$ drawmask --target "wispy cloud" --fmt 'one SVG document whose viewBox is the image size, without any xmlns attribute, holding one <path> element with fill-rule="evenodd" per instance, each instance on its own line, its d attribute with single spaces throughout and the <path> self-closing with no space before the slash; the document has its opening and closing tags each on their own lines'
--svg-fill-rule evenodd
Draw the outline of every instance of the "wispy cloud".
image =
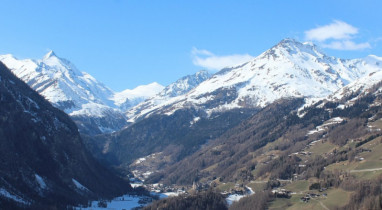
<svg viewBox="0 0 382 210">
<path fill-rule="evenodd" d="M 368 48 L 371 48 L 371 46 L 368 42 L 360 43 L 356 43 L 352 41 L 348 40 L 344 40 L 346 41 L 335 41 L 331 42 L 328 44 L 323 44 L 322 46 L 325 48 L 335 49 L 338 50 L 360 50 Z"/>
<path fill-rule="evenodd" d="M 352 35 L 354 35 L 358 33 L 358 28 L 357 28 L 342 21 L 336 20 L 334 22 L 328 25 L 322 26 L 306 31 L 305 32 L 306 39 L 314 41 L 325 41 L 328 39 L 350 39 Z"/>
<path fill-rule="evenodd" d="M 374 42 L 378 42 L 382 41 L 382 37 L 379 37 L 375 39 Z"/>
<path fill-rule="evenodd" d="M 225 67 L 229 67 L 241 64 L 247 62 L 253 58 L 255 58 L 254 57 L 248 54 L 237 54 L 221 56 L 218 56 L 207 50 L 202 49 L 198 49 L 194 47 L 191 52 L 192 56 L 193 64 L 210 70 L 219 70 Z"/>
<path fill-rule="evenodd" d="M 360 50 L 368 48 L 372 48 L 371 47 L 370 43 L 366 42 L 362 43 L 356 43 L 353 41 L 355 37 L 359 32 L 359 29 L 345 22 L 338 20 L 334 20 L 333 22 L 327 25 L 321 26 L 305 31 L 305 39 L 311 41 L 319 41 L 322 47 L 327 48 L 338 50 Z"/>
</svg>

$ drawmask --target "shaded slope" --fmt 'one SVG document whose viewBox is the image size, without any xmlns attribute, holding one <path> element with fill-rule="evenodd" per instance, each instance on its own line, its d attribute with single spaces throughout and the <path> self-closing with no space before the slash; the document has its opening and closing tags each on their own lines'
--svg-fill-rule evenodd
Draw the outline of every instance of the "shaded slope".
<svg viewBox="0 0 382 210">
<path fill-rule="evenodd" d="M 1 177 L 0 181 L 1 191 L 0 196 L 1 204 L 4 208 L 20 206 L 27 206 L 31 208 L 52 208 L 57 207 L 62 208 L 67 205 L 72 205 L 85 202 L 90 198 L 105 197 L 110 197 L 131 191 L 129 184 L 114 175 L 94 160 L 85 148 L 79 135 L 77 127 L 65 113 L 55 108 L 42 97 L 10 72 L 4 65 L 0 62 L 0 171 Z"/>
</svg>

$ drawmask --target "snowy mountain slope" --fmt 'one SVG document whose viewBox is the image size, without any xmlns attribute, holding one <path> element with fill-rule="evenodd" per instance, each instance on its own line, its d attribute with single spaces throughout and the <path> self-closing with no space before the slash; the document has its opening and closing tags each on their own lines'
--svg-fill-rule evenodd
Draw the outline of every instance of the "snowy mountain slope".
<svg viewBox="0 0 382 210">
<path fill-rule="evenodd" d="M 202 82 L 210 78 L 211 75 L 206 70 L 202 70 L 192 75 L 188 75 L 181 78 L 169 85 L 161 92 L 157 95 L 164 97 L 174 97 L 185 94 L 198 85 Z"/>
<path fill-rule="evenodd" d="M 154 82 L 147 85 L 141 85 L 131 90 L 127 89 L 121 92 L 117 93 L 116 92 L 112 98 L 112 99 L 118 107 L 119 107 L 124 111 L 125 111 L 149 98 L 153 97 L 164 89 L 164 86 L 161 85 L 155 82 Z"/>
<path fill-rule="evenodd" d="M 178 96 L 184 95 L 194 88 L 202 82 L 210 78 L 211 76 L 207 71 L 203 70 L 192 75 L 188 75 L 181 78 L 167 86 L 163 90 L 153 97 L 141 103 L 127 111 L 127 115 L 130 121 L 134 121 L 136 119 L 135 116 L 139 117 L 151 110 L 154 107 L 159 106 Z"/>
<path fill-rule="evenodd" d="M 113 106 L 113 101 L 109 99 L 112 94 L 113 96 L 113 91 L 100 83 L 87 73 L 78 71 L 75 66 L 68 61 L 58 57 L 51 51 L 41 60 L 36 61 L 28 59 L 24 60 L 18 60 L 11 55 L 6 55 L 0 56 L 0 60 L 8 66 L 12 71 L 16 75 L 56 106 L 68 113 L 81 109 L 83 104 L 91 102 Z"/>
<path fill-rule="evenodd" d="M 328 96 L 327 98 L 332 101 L 335 100 L 339 100 L 352 94 L 362 93 L 363 94 L 367 94 L 367 90 L 371 88 L 375 85 L 380 82 L 382 82 L 382 57 L 378 57 L 374 55 L 369 55 L 369 56 L 365 58 L 363 63 L 361 62 L 363 65 L 369 69 L 367 74 L 354 81 L 342 88 L 338 90 L 334 93 Z"/>
<path fill-rule="evenodd" d="M 120 93 L 116 93 L 85 72 L 81 72 L 71 63 L 65 59 L 56 56 L 54 52 L 50 51 L 40 60 L 34 60 L 30 59 L 20 60 L 11 55 L 0 55 L 0 60 L 17 76 L 42 95 L 56 107 L 68 113 L 76 122 L 82 133 L 96 134 L 115 131 L 120 129 L 128 124 L 122 110 L 128 108 L 128 104 L 133 105 L 138 103 L 154 95 L 163 89 L 161 85 L 154 83 L 146 86 L 142 86 L 132 90 L 127 90 Z"/>
<path fill-rule="evenodd" d="M 314 45 L 310 43 L 301 43 L 291 39 L 285 39 L 273 47 L 252 60 L 239 66 L 224 69 L 214 75 L 209 79 L 203 82 L 188 93 L 184 95 L 172 98 L 163 103 L 149 107 L 145 110 L 141 110 L 134 118 L 146 116 L 154 113 L 159 114 L 170 114 L 179 109 L 191 107 L 202 109 L 208 114 L 218 111 L 222 111 L 237 108 L 263 107 L 280 98 L 297 97 L 318 98 L 325 97 L 375 69 L 375 60 L 372 56 L 364 59 L 360 59 L 346 60 L 327 56 Z"/>
</svg>

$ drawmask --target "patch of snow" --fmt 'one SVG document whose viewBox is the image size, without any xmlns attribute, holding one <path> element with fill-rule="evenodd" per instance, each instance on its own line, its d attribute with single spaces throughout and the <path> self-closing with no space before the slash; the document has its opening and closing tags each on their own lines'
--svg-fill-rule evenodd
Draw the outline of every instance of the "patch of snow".
<svg viewBox="0 0 382 210">
<path fill-rule="evenodd" d="M 237 194 L 230 194 L 226 199 L 226 200 L 228 204 L 228 205 L 232 205 L 233 202 L 237 202 L 238 201 L 242 198 L 253 194 L 256 193 L 252 190 L 253 189 L 247 186 L 245 186 L 246 190 L 247 190 L 247 194 L 243 195 Z"/>
<path fill-rule="evenodd" d="M 315 130 L 308 131 L 307 135 L 310 135 L 324 131 L 326 130 L 322 128 L 323 127 L 317 126 Z"/>
<path fill-rule="evenodd" d="M 247 190 L 249 195 L 251 195 L 255 193 L 255 192 L 251 187 L 247 186 L 246 187 Z"/>
<path fill-rule="evenodd" d="M 135 161 L 135 164 L 139 164 L 145 161 L 146 159 L 144 156 L 143 158 L 139 158 L 139 159 Z"/>
<path fill-rule="evenodd" d="M 226 199 L 227 203 L 229 204 L 227 205 L 232 205 L 233 202 L 237 202 L 238 201 L 242 198 L 246 196 L 245 195 L 233 194 L 229 195 Z"/>
<path fill-rule="evenodd" d="M 81 115 L 88 116 L 103 117 L 109 112 L 107 111 L 113 110 L 109 107 L 101 104 L 95 103 L 89 102 L 91 103 L 82 104 L 80 109 L 75 111 L 73 111 L 69 114 L 72 116 L 83 116 Z"/>
<path fill-rule="evenodd" d="M 46 189 L 47 187 L 47 186 L 43 178 L 37 174 L 35 174 L 35 176 L 36 180 L 39 185 L 41 189 Z"/>
<path fill-rule="evenodd" d="M 130 183 L 130 185 L 134 188 L 138 187 L 143 186 L 143 183 Z"/>
<path fill-rule="evenodd" d="M 199 121 L 201 118 L 199 117 L 194 117 L 194 118 L 191 122 L 190 120 L 190 125 L 192 125 Z"/>
<path fill-rule="evenodd" d="M 178 194 L 182 194 L 178 192 L 167 192 L 162 194 L 166 195 L 168 197 L 175 197 L 180 195 Z"/>
<path fill-rule="evenodd" d="M 30 203 L 19 196 L 8 192 L 6 189 L 2 188 L 0 188 L 0 196 L 2 196 L 9 199 L 13 200 L 19 203 L 26 204 L 24 205 L 29 205 Z"/>
<path fill-rule="evenodd" d="M 145 199 L 151 199 L 148 197 L 144 196 L 124 195 L 123 196 L 117 197 L 110 201 L 106 201 L 107 206 L 106 208 L 98 207 L 98 205 L 99 201 L 92 201 L 90 207 L 75 207 L 76 210 L 102 210 L 109 209 L 116 210 L 131 209 L 145 206 L 144 204 L 140 204 L 139 202 Z"/>
<path fill-rule="evenodd" d="M 73 178 L 72 177 L 72 181 L 76 187 L 80 190 L 87 191 L 89 191 L 88 188 L 87 188 L 80 183 L 76 180 Z"/>
<path fill-rule="evenodd" d="M 307 136 L 310 135 L 321 132 L 325 131 L 329 125 L 338 124 L 344 121 L 345 120 L 340 117 L 337 117 L 330 119 L 325 122 L 321 125 L 316 127 L 314 130 L 308 131 Z"/>
<path fill-rule="evenodd" d="M 345 119 L 343 119 L 340 117 L 336 117 L 331 119 L 330 119 L 328 123 L 326 123 L 326 125 L 331 124 L 335 124 L 340 123 Z"/>
<path fill-rule="evenodd" d="M 153 172 L 152 171 L 148 171 L 142 174 L 144 177 L 144 178 L 148 178 Z"/>
</svg>

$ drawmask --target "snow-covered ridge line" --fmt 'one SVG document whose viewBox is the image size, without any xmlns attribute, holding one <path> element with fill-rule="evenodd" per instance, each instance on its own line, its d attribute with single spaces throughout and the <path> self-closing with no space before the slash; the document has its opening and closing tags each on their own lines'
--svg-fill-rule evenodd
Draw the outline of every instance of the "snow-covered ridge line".
<svg viewBox="0 0 382 210">
<path fill-rule="evenodd" d="M 164 99 L 160 98 L 155 98 L 139 106 L 133 108 L 128 114 L 129 119 L 136 119 L 154 114 L 165 114 L 170 115 L 177 110 L 189 107 L 193 107 L 199 110 L 203 110 L 207 115 L 216 112 L 239 108 L 256 108 L 263 107 L 281 98 L 300 97 L 307 98 L 309 102 L 315 99 L 324 98 L 338 90 L 367 75 L 376 80 L 380 78 L 372 75 L 381 72 L 382 66 L 381 58 L 373 55 L 360 59 L 353 59 L 349 60 L 332 57 L 325 55 L 318 47 L 311 43 L 301 43 L 291 39 L 284 39 L 279 43 L 250 61 L 232 68 L 226 68 L 213 75 L 208 79 L 204 81 L 184 95 Z"/>
<path fill-rule="evenodd" d="M 0 60 L 17 76 L 46 98 L 50 102 L 56 107 L 66 112 L 71 116 L 100 119 L 102 118 L 115 119 L 120 120 L 105 124 L 96 125 L 102 130 L 109 131 L 114 131 L 123 127 L 127 123 L 123 112 L 135 105 L 153 96 L 163 90 L 164 87 L 157 83 L 152 83 L 148 85 L 143 85 L 131 90 L 126 90 L 119 93 L 112 90 L 87 73 L 79 71 L 70 61 L 59 57 L 51 50 L 42 59 L 38 60 L 27 59 L 21 60 L 9 54 L 5 55 L 0 55 Z M 125 119 L 123 124 L 121 119 Z"/>
<path fill-rule="evenodd" d="M 186 94 L 201 83 L 206 80 L 212 76 L 207 71 L 203 70 L 192 75 L 188 75 L 181 78 L 167 86 L 163 90 L 153 97 L 139 104 L 131 109 L 127 111 L 127 116 L 130 122 L 133 122 L 140 117 L 148 114 L 154 111 L 159 107 L 165 104 L 170 104 L 171 102 L 175 102 L 179 98 Z"/>
</svg>

